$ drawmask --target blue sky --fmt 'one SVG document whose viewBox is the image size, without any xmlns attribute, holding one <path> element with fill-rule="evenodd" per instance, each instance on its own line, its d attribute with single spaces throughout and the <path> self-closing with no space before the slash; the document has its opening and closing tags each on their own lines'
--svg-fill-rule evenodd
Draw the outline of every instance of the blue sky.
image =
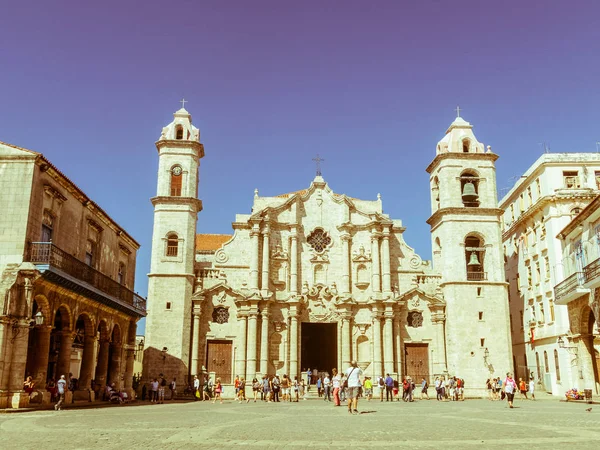
<svg viewBox="0 0 600 450">
<path fill-rule="evenodd" d="M 463 117 L 474 125 L 475 135 L 501 157 L 497 163 L 499 189 L 508 188 L 543 151 L 540 143 L 546 141 L 552 152 L 595 151 L 600 137 L 599 55 L 600 51 L 599 2 L 517 1 L 492 2 L 472 1 L 227 1 L 105 2 L 56 1 L 3 4 L 2 38 L 0 42 L 0 140 L 42 152 L 143 244 L 138 256 L 136 290 L 146 295 L 153 213 L 149 200 L 156 192 L 157 153 L 154 144 L 184 96 L 207 152 L 200 169 L 200 197 L 204 203 L 197 231 L 205 233 L 229 233 L 235 214 L 250 211 L 254 187 L 266 196 L 308 187 L 315 173 L 313 158 L 318 152 L 324 159 L 323 176 L 334 191 L 369 200 L 381 194 L 385 212 L 404 221 L 406 241 L 426 259 L 430 259 L 428 178 L 425 169 L 435 155 L 435 146 L 455 116 L 454 108 L 460 104 Z"/>
</svg>

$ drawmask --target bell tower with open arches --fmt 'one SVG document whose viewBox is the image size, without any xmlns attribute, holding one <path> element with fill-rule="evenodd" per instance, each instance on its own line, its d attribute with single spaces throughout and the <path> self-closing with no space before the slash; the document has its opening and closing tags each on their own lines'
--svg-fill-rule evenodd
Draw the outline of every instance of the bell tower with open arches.
<svg viewBox="0 0 600 450">
<path fill-rule="evenodd" d="M 483 386 L 488 377 L 502 375 L 511 370 L 511 345 L 509 323 L 508 292 L 505 278 L 502 254 L 501 216 L 503 211 L 498 208 L 495 163 L 499 157 L 478 141 L 472 130 L 472 125 L 458 116 L 447 130 L 445 136 L 437 145 L 435 158 L 429 166 L 432 215 L 427 221 L 431 227 L 432 246 L 434 253 L 434 270 L 442 275 L 441 288 L 446 304 L 446 340 L 448 371 L 451 376 L 456 375 L 466 380 L 466 389 Z"/>
</svg>

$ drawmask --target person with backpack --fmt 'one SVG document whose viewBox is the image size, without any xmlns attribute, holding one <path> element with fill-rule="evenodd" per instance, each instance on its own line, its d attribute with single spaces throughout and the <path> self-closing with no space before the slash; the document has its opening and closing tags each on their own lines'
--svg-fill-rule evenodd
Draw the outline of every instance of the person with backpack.
<svg viewBox="0 0 600 450">
<path fill-rule="evenodd" d="M 506 377 L 503 383 L 503 392 L 505 393 L 509 407 L 509 408 L 513 408 L 513 404 L 515 392 L 517 388 L 517 385 L 515 381 L 512 377 L 512 375 L 510 372 L 506 374 Z"/>
<path fill-rule="evenodd" d="M 163 404 L 164 402 L 164 397 L 165 389 L 167 385 L 166 379 L 165 379 L 163 374 L 160 374 L 160 378 L 158 390 L 158 399 L 157 403 Z"/>
<path fill-rule="evenodd" d="M 362 385 L 362 370 L 358 366 L 357 362 L 353 360 L 350 367 L 346 370 L 347 380 L 347 387 L 348 409 L 349 414 L 358 414 L 357 406 L 358 402 L 358 398 L 359 390 Z"/>
<path fill-rule="evenodd" d="M 378 378 L 378 384 L 380 397 L 380 401 L 383 402 L 385 389 L 385 382 L 382 376 L 381 376 L 379 377 Z"/>
</svg>

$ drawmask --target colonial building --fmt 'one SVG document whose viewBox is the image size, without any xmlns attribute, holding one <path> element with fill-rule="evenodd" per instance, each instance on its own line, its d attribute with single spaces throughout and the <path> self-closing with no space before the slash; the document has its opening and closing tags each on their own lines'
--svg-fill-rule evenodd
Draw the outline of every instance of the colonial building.
<svg viewBox="0 0 600 450">
<path fill-rule="evenodd" d="M 78 380 L 75 398 L 89 400 L 108 383 L 114 383 L 118 388 L 131 389 L 136 321 L 145 314 L 145 300 L 133 292 L 136 255 L 139 244 L 104 211 L 41 154 L 0 142 L 0 295 L 3 305 L 0 315 L 0 408 L 27 406 L 30 402 L 49 402 L 50 394 L 45 390 L 46 382 L 70 374 Z M 22 390 L 25 376 L 31 376 L 35 382 L 35 391 L 30 395 Z"/>
<path fill-rule="evenodd" d="M 422 260 L 405 241 L 402 221 L 385 215 L 381 197 L 365 201 L 334 192 L 319 173 L 306 189 L 275 196 L 260 196 L 257 189 L 250 214 L 236 214 L 232 235 L 195 235 L 197 214 L 202 208 L 197 196 L 199 162 L 205 152 L 187 110 L 176 111 L 173 122 L 164 128 L 157 145 L 159 156 L 158 191 L 153 200 L 155 214 L 144 364 L 145 380 L 161 373 L 181 379 L 206 371 L 230 384 L 236 374 L 247 379 L 265 374 L 286 373 L 293 378 L 309 368 L 330 372 L 333 367 L 346 368 L 354 358 L 366 374 L 432 379 L 439 375 L 464 377 L 471 392 L 481 392 L 490 373 L 509 369 L 511 356 L 506 285 L 502 265 L 500 225 L 501 212 L 497 207 L 494 156 L 477 141 L 469 124 L 459 117 L 451 124 L 430 165 L 432 209 L 431 224 L 435 264 Z"/>
<path fill-rule="evenodd" d="M 558 345 L 558 337 L 568 333 L 571 324 L 566 306 L 555 297 L 554 286 L 563 279 L 564 263 L 558 233 L 599 193 L 600 165 L 600 155 L 592 153 L 562 153 L 558 154 L 544 154 L 529 168 L 501 201 L 500 206 L 503 210 L 503 240 L 504 262 L 507 280 L 510 284 L 510 295 L 511 326 L 513 345 L 513 364 L 516 375 L 523 378 L 533 377 L 541 388 L 556 395 L 563 395 L 566 390 L 578 384 L 578 374 L 571 364 L 572 359 L 568 351 Z"/>
<path fill-rule="evenodd" d="M 567 305 L 570 328 L 557 339 L 557 346 L 560 352 L 568 356 L 568 367 L 572 375 L 571 383 L 564 388 L 574 387 L 583 390 L 589 389 L 593 394 L 600 394 L 600 226 L 600 196 L 598 196 L 561 230 L 557 237 L 561 240 L 563 253 L 562 277 L 558 278 L 559 283 L 554 288 L 557 305 Z"/>
</svg>

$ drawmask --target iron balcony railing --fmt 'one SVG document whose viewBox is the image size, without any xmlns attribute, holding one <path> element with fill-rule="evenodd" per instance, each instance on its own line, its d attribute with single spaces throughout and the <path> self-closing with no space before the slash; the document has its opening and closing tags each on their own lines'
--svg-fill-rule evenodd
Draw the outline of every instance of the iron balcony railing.
<svg viewBox="0 0 600 450">
<path fill-rule="evenodd" d="M 600 276 L 600 257 L 589 264 L 584 268 L 584 274 L 585 282 L 587 283 L 592 281 Z"/>
<path fill-rule="evenodd" d="M 45 264 L 58 269 L 71 276 L 77 279 L 85 282 L 97 289 L 130 305 L 136 310 L 145 314 L 146 308 L 146 300 L 121 284 L 102 273 L 89 266 L 61 249 L 50 242 L 34 242 L 30 244 L 28 254 L 28 262 L 36 264 Z"/>
<path fill-rule="evenodd" d="M 555 300 L 558 301 L 562 298 L 566 296 L 573 291 L 578 287 L 582 285 L 584 281 L 584 273 L 579 271 L 572 274 L 560 283 L 554 287 L 555 295 Z"/>
<path fill-rule="evenodd" d="M 467 281 L 483 281 L 487 280 L 487 272 L 467 272 Z"/>
</svg>

